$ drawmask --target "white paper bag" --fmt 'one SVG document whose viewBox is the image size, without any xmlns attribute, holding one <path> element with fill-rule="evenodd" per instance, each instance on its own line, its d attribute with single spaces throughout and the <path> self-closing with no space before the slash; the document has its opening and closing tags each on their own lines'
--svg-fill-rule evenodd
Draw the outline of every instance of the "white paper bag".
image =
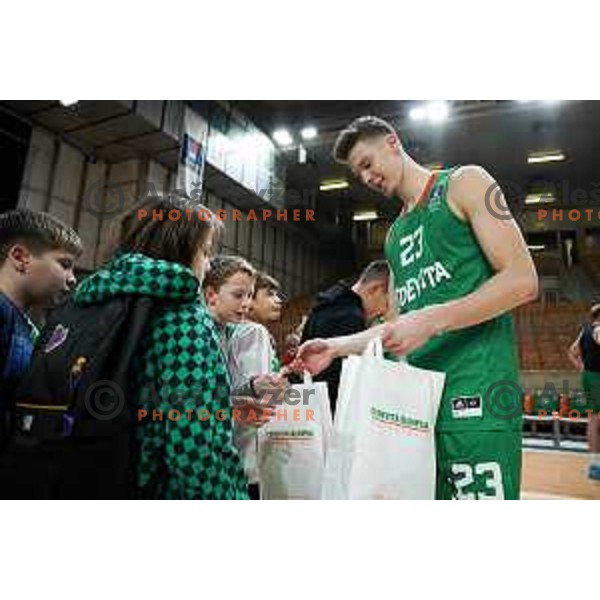
<svg viewBox="0 0 600 600">
<path fill-rule="evenodd" d="M 301 400 L 295 404 L 285 403 L 275 409 L 273 418 L 260 428 L 258 435 L 258 468 L 260 484 L 261 499 L 320 499 L 326 454 L 332 435 L 332 420 L 327 387 L 325 382 L 313 382 L 309 375 L 305 373 L 304 384 L 289 386 L 300 393 Z"/>
<path fill-rule="evenodd" d="M 435 495 L 435 440 L 434 429 L 446 374 L 415 368 L 404 362 L 389 361 L 383 358 L 381 339 L 372 341 L 363 355 L 350 357 L 343 362 L 331 448 L 328 455 L 322 497 L 326 499 L 433 499 Z"/>
</svg>

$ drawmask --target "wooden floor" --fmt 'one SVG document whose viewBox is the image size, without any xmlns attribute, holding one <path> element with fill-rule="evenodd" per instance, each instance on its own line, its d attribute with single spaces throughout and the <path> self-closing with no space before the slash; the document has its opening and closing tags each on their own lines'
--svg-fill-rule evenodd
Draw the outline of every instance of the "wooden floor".
<svg viewBox="0 0 600 600">
<path fill-rule="evenodd" d="M 521 499 L 600 499 L 600 482 L 588 480 L 587 473 L 589 459 L 587 454 L 574 452 L 523 450 L 522 490 Z"/>
</svg>

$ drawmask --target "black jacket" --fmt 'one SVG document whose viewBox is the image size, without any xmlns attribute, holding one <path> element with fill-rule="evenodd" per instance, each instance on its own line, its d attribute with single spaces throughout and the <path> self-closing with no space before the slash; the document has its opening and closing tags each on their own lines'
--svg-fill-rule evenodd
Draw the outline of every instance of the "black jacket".
<svg viewBox="0 0 600 600">
<path fill-rule="evenodd" d="M 302 333 L 302 342 L 316 338 L 328 338 L 352 334 L 365 330 L 367 326 L 364 310 L 361 299 L 350 287 L 343 283 L 339 283 L 331 288 L 317 295 L 315 304 L 308 318 Z M 313 379 L 317 381 L 326 381 L 328 385 L 332 414 L 335 410 L 341 369 L 342 359 L 335 359 L 330 366 Z"/>
</svg>

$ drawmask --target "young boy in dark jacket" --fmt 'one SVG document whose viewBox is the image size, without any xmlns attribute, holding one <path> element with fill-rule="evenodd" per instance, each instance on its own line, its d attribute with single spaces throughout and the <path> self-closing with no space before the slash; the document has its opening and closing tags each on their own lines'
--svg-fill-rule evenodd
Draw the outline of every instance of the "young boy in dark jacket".
<svg viewBox="0 0 600 600">
<path fill-rule="evenodd" d="M 16 385 L 29 366 L 35 340 L 38 332 L 30 317 L 30 310 L 37 308 L 47 308 L 59 303 L 75 284 L 74 268 L 76 259 L 82 252 L 81 240 L 73 230 L 49 214 L 22 209 L 7 212 L 0 215 L 0 449 L 4 446 L 10 434 L 10 414 Z"/>
</svg>

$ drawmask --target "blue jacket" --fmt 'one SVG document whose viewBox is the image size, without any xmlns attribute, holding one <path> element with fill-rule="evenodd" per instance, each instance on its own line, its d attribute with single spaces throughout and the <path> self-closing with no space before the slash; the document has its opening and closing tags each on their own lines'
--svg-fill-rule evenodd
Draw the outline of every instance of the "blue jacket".
<svg viewBox="0 0 600 600">
<path fill-rule="evenodd" d="M 29 366 L 37 331 L 35 327 L 31 322 L 13 303 L 7 296 L 0 292 L 0 410 L 5 410 L 10 404 L 15 387 L 19 379 Z"/>
</svg>

